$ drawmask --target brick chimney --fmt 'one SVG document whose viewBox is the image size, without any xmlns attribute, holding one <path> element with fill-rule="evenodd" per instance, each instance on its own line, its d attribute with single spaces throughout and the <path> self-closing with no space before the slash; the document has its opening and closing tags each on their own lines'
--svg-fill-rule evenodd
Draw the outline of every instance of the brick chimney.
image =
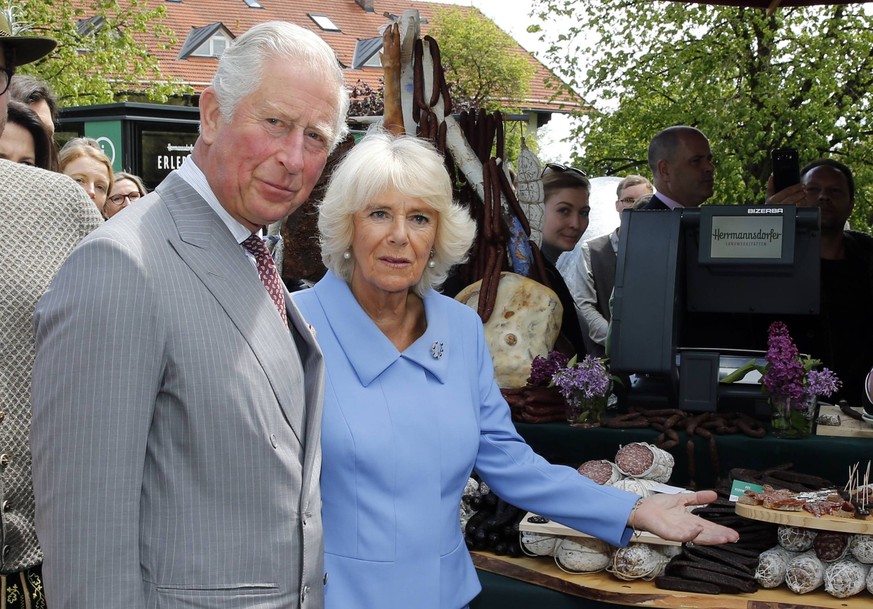
<svg viewBox="0 0 873 609">
<path fill-rule="evenodd" d="M 371 13 L 375 12 L 374 5 L 374 0 L 355 0 L 357 4 L 367 12 Z"/>
</svg>

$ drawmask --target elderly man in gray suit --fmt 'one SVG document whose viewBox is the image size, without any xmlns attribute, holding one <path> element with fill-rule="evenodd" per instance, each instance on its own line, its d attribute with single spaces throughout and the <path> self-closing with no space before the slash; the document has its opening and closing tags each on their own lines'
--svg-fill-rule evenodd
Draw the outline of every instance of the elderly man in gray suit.
<svg viewBox="0 0 873 609">
<path fill-rule="evenodd" d="M 141 202 L 110 219 L 75 250 L 38 306 L 34 321 L 37 341 L 32 442 L 38 534 L 45 551 L 44 573 L 48 602 L 54 608 L 321 608 L 324 584 L 319 477 L 323 363 L 312 333 L 291 302 L 258 235 L 260 228 L 283 218 L 307 199 L 333 146 L 344 136 L 348 98 L 335 54 L 314 33 L 282 21 L 258 24 L 234 41 L 222 56 L 213 83 L 200 97 L 201 129 L 191 157 Z"/>
</svg>

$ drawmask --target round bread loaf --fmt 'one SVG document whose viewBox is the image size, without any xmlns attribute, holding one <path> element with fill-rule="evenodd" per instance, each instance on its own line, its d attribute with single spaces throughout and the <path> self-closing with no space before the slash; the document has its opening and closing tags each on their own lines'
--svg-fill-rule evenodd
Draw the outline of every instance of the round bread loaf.
<svg viewBox="0 0 873 609">
<path fill-rule="evenodd" d="M 777 538 L 779 545 L 788 550 L 796 552 L 804 552 L 811 549 L 815 538 L 817 534 L 817 530 L 785 525 L 779 525 L 777 532 Z"/>
<path fill-rule="evenodd" d="M 612 546 L 605 542 L 595 538 L 588 538 L 577 537 L 573 538 L 564 538 L 558 543 L 554 554 L 557 565 L 563 570 L 573 573 L 592 573 L 604 570 L 611 561 Z"/>
<path fill-rule="evenodd" d="M 865 587 L 865 578 L 870 570 L 868 566 L 862 564 L 853 559 L 844 559 L 829 564 L 825 571 L 824 580 L 825 592 L 837 598 L 847 598 L 860 593 Z"/>
<path fill-rule="evenodd" d="M 821 560 L 817 557 L 813 551 L 807 551 L 791 560 L 788 565 L 785 576 L 785 583 L 792 592 L 799 594 L 803 594 L 811 592 L 819 587 L 823 584 L 825 567 Z"/>
</svg>

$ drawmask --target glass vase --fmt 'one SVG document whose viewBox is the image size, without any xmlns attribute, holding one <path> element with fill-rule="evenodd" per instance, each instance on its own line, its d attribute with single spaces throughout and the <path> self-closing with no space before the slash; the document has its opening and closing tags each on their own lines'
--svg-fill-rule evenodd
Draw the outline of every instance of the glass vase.
<svg viewBox="0 0 873 609">
<path fill-rule="evenodd" d="M 817 402 L 817 396 L 813 394 L 804 396 L 800 398 L 791 398 L 783 396 L 770 396 L 770 402 L 772 409 L 771 430 L 773 435 L 780 438 L 795 439 L 804 438 L 811 435 L 815 418 Z"/>
<path fill-rule="evenodd" d="M 578 397 L 572 401 L 568 401 L 567 411 L 567 419 L 568 423 L 576 427 L 580 427 L 587 428 L 600 426 L 604 419 L 607 405 L 608 397 L 604 396 L 593 397 L 589 398 L 576 396 Z"/>
</svg>

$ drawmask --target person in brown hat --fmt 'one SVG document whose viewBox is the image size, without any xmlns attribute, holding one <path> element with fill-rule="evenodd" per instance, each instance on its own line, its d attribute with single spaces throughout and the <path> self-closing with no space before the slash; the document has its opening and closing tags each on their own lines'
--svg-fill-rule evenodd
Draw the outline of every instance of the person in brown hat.
<svg viewBox="0 0 873 609">
<path fill-rule="evenodd" d="M 32 328 L 32 319 L 37 300 L 47 288 L 57 270 L 81 238 L 102 223 L 99 214 L 82 189 L 69 177 L 11 161 L 0 160 L 0 214 L 4 219 L 0 231 L 0 303 L 0 333 L 5 339 L 0 354 L 0 607 L 46 608 L 41 577 L 42 551 L 38 543 L 34 523 L 35 502 L 32 487 L 32 470 L 29 446 L 31 379 L 35 349 Z M 56 41 L 46 38 L 15 35 L 5 15 L 0 13 L 0 134 L 5 127 L 9 97 L 8 86 L 16 67 L 42 58 L 55 48 Z"/>
</svg>

